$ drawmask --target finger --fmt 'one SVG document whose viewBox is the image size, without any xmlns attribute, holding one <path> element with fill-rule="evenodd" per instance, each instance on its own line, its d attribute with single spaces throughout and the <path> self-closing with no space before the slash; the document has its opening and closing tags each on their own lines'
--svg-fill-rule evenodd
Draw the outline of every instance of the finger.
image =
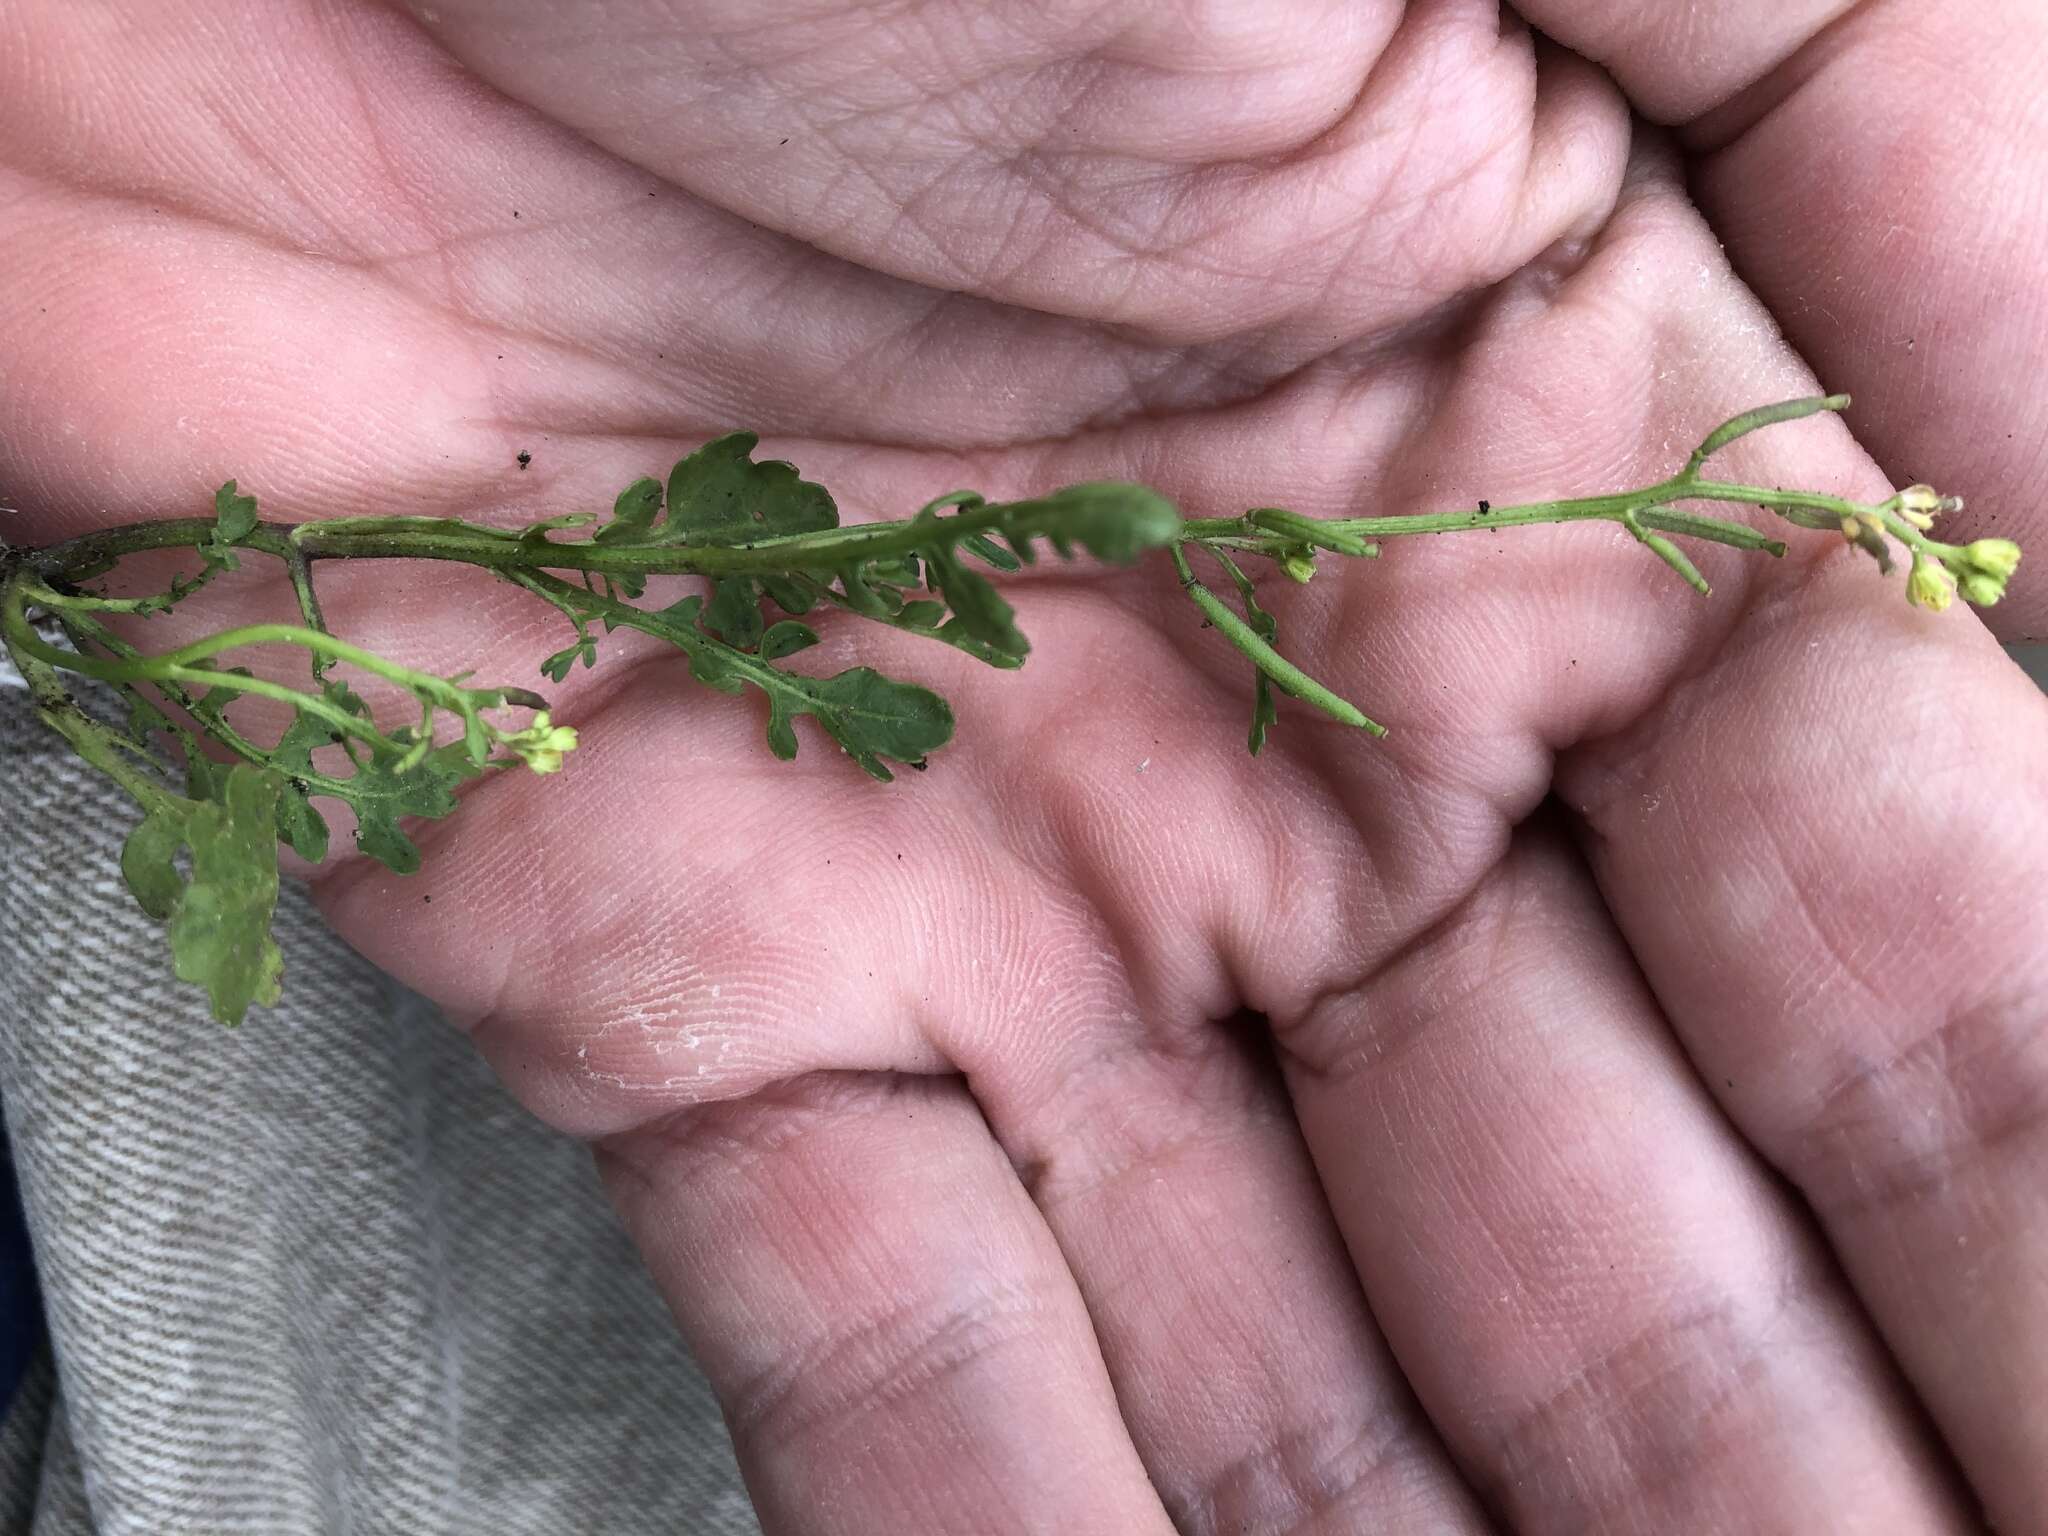
<svg viewBox="0 0 2048 1536">
<path fill-rule="evenodd" d="M 2048 812 L 2038 788 L 2048 777 L 2048 704 L 1977 626 L 1872 599 L 1854 558 L 1821 562 L 1809 580 L 1759 602 L 1715 662 L 1620 739 L 1586 748 L 1563 766 L 1559 792 L 1585 819 L 1591 861 L 1609 905 L 1700 1074 L 1750 1140 L 1794 1183 L 1817 1214 L 1847 1273 L 2001 1529 L 2036 1530 L 2048 1497 L 2048 1222 L 2048 882 Z"/>
<path fill-rule="evenodd" d="M 1201 1019 L 1070 1035 L 969 1069 L 986 1114 L 1065 1254 L 1092 1317 L 1130 1434 L 1178 1531 L 1188 1536 L 1249 1532 L 1480 1532 L 1490 1527 L 1415 1402 L 1371 1320 L 1270 1059 L 1245 1032 Z"/>
<path fill-rule="evenodd" d="M 604 1142 L 598 1161 L 626 1224 L 722 1403 L 743 1471 L 766 1531 L 838 1536 L 973 1532 L 1169 1533 L 1172 1529 L 1125 1434 L 1085 1313 L 1058 1251 L 957 1079 L 893 1079 L 819 1074 L 748 1101 L 697 1108 Z"/>
<path fill-rule="evenodd" d="M 1424 1405 L 1477 1485 L 1520 1531 L 1829 1529 L 1900 1533 L 1967 1529 L 1952 1472 L 1823 1247 L 1718 1113 L 1674 1046 L 1578 862 L 1544 818 L 1519 828 L 1511 851 L 1455 912 L 1397 960 L 1294 1021 L 1277 1021 L 1295 1105 L 1375 1312 Z"/>
<path fill-rule="evenodd" d="M 1994 534 L 2023 540 L 2048 526 L 2037 490 L 2048 471 L 2048 444 L 2015 413 L 2014 396 L 2048 371 L 2048 92 L 2048 11 L 2033 0 L 1993 0 L 1969 5 L 1841 0 L 1719 0 L 1683 6 L 1638 5 L 1628 0 L 1524 0 L 1523 13 L 1564 44 L 1609 67 L 1640 110 L 1657 121 L 1683 125 L 1696 158 L 1691 186 L 1738 269 L 1829 388 L 1856 396 L 1856 432 L 1898 486 L 1925 480 L 1974 504 L 1946 538 Z M 2023 583 L 1990 617 L 2007 640 L 2048 632 L 2048 584 Z"/>
<path fill-rule="evenodd" d="M 1771 306 L 1791 339 L 1831 385 L 1857 395 L 1857 434 L 1898 485 L 1925 481 L 1968 498 L 1969 510 L 1941 534 L 1952 542 L 1992 534 L 2040 544 L 2048 526 L 2039 489 L 2048 473 L 2048 441 L 2025 405 L 2048 368 L 2048 58 L 2048 10 L 2033 0 L 1992 0 L 1979 4 L 1867 5 L 1718 119 L 1701 123 L 1697 193 L 1743 275 Z M 2023 579 L 1987 618 L 2007 641 L 2048 633 L 2048 581 Z"/>
</svg>

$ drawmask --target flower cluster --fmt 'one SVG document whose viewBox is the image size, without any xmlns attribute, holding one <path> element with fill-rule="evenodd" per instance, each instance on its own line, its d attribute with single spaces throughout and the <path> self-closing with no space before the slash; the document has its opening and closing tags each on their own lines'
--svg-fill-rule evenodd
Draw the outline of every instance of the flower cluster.
<svg viewBox="0 0 2048 1536">
<path fill-rule="evenodd" d="M 530 725 L 522 731 L 498 734 L 498 744 L 514 752 L 534 773 L 551 774 L 563 768 L 563 755 L 577 747 L 577 733 L 574 727 L 552 725 L 549 712 L 542 710 L 535 714 Z"/>
<path fill-rule="evenodd" d="M 1903 525 L 1891 528 L 1913 552 L 1908 588 L 1910 602 L 1937 612 L 1947 609 L 1958 592 L 1970 605 L 1989 606 L 2001 600 L 2021 558 L 2020 546 L 2004 538 L 1981 538 L 1959 547 L 1922 537 L 1939 515 L 1963 510 L 1962 498 L 1941 495 L 1927 485 L 1913 485 L 1896 494 L 1889 506 Z M 1844 534 L 1853 542 L 1864 545 L 1880 535 L 1869 519 L 1844 519 Z"/>
</svg>

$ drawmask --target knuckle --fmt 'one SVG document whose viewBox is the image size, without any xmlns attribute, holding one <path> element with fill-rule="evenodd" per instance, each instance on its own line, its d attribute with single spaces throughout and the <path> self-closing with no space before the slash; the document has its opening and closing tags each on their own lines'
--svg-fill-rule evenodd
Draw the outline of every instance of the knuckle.
<svg viewBox="0 0 2048 1536">
<path fill-rule="evenodd" d="M 1026 1283 L 987 1281 L 947 1297 L 921 1296 L 864 1316 L 841 1320 L 804 1344 L 787 1351 L 774 1364 L 736 1383 L 727 1393 L 726 1409 L 734 1438 L 751 1452 L 784 1452 L 849 1421 L 943 1388 L 984 1364 L 1041 1336 L 1050 1321 L 1054 1303 L 1043 1289 Z"/>
</svg>

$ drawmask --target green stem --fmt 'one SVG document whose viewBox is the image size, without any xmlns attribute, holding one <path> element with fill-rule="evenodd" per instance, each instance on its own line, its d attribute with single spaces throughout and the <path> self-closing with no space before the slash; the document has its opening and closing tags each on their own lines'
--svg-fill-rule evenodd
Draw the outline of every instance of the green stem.
<svg viewBox="0 0 2048 1536">
<path fill-rule="evenodd" d="M 1205 617 L 1278 688 L 1343 723 L 1365 730 L 1374 737 L 1384 737 L 1388 730 L 1287 660 L 1193 575 L 1180 544 L 1173 545 L 1170 552 L 1182 586 Z"/>
<path fill-rule="evenodd" d="M 152 684 L 170 702 L 190 715 L 201 731 L 241 759 L 259 767 L 272 766 L 273 754 L 245 737 L 223 718 L 205 719 L 196 714 L 196 699 L 176 682 L 157 680 Z M 142 653 L 93 620 L 75 614 L 64 621 L 75 640 L 100 646 L 118 659 L 132 662 L 145 659 Z M 312 790 L 340 796 L 347 794 L 346 782 L 317 772 L 295 772 L 292 777 Z M 173 722 L 171 728 L 189 741 L 191 735 Z M 136 685 L 119 685 L 132 691 Z"/>
<path fill-rule="evenodd" d="M 166 676 L 179 681 L 196 681 L 291 702 L 324 719 L 362 721 L 301 691 L 255 679 L 208 672 L 189 678 L 190 664 L 230 650 L 268 644 L 293 645 L 334 662 L 343 662 L 392 682 L 424 701 L 466 717 L 479 707 L 494 707 L 499 701 L 540 708 L 545 702 L 521 689 L 465 689 L 448 680 L 407 668 L 320 630 L 291 625 L 268 623 L 244 626 L 204 637 L 178 648 L 126 663 L 96 662 L 45 647 L 45 659 L 58 666 L 114 683 L 152 682 Z M 49 593 L 39 586 L 24 585 L 21 594 L 23 601 L 40 607 Z"/>
<path fill-rule="evenodd" d="M 394 558 L 455 561 L 498 572 L 568 570 L 611 575 L 775 575 L 809 571 L 827 576 L 847 566 L 918 553 L 933 541 L 931 523 L 908 520 L 761 539 L 745 545 L 608 544 L 521 539 L 512 531 L 436 518 L 339 519 L 295 525 L 262 522 L 237 544 L 286 562 L 309 629 L 322 629 L 307 567 L 328 558 Z M 1303 522 L 1340 541 L 1596 520 L 1617 522 L 1632 509 L 1646 528 L 1782 555 L 1784 545 L 1741 523 L 1675 510 L 1669 504 L 1691 499 L 1843 513 L 1870 509 L 1834 496 L 1699 480 L 1682 475 L 1634 491 L 1449 512 Z M 196 545 L 212 535 L 211 519 L 163 520 L 104 530 L 28 555 L 24 565 L 48 583 L 106 569 L 122 556 L 148 549 Z M 1188 520 L 1182 536 L 1218 546 L 1271 556 L 1292 539 L 1245 517 Z M 1031 532 L 1036 509 L 1058 509 L 1055 498 L 972 507 L 944 519 L 949 539 L 990 532 Z"/>
<path fill-rule="evenodd" d="M 47 650 L 28 623 L 21 594 L 21 583 L 17 576 L 0 585 L 0 641 L 27 684 L 40 718 L 70 744 L 80 757 L 126 790 L 148 813 L 170 808 L 180 798 L 131 761 L 118 737 L 85 714 L 69 694 L 56 667 L 42 658 Z"/>
<path fill-rule="evenodd" d="M 323 633 L 329 633 L 313 584 L 310 562 L 301 550 L 294 546 L 287 551 L 283 557 L 305 628 Z M 310 669 L 315 682 L 321 681 L 330 662 L 329 658 L 316 651 L 311 654 Z"/>
<path fill-rule="evenodd" d="M 41 592 L 19 582 L 11 585 L 0 621 L 10 652 L 33 658 L 47 666 L 117 684 L 170 682 L 269 698 L 320 719 L 336 731 L 392 751 L 409 750 L 380 733 L 368 722 L 322 697 L 266 680 L 186 665 L 235 646 L 268 643 L 308 644 L 308 639 L 334 648 L 329 654 L 341 659 L 371 663 L 369 669 L 398 681 L 413 678 L 440 688 L 450 687 L 437 679 L 425 678 L 318 632 L 276 624 L 248 626 L 211 636 L 180 649 L 130 662 L 105 661 L 66 652 L 42 642 L 27 621 L 25 605 L 41 602 Z"/>
<path fill-rule="evenodd" d="M 150 614 L 163 611 L 204 588 L 223 568 L 216 565 L 207 565 L 191 581 L 175 580 L 168 591 L 139 598 L 112 598 L 85 593 L 61 593 L 43 587 L 35 593 L 34 602 L 37 607 L 74 613 Z"/>
<path fill-rule="evenodd" d="M 1872 509 L 1832 496 L 1700 480 L 1681 475 L 1654 485 L 1624 492 L 1446 512 L 1320 521 L 1326 535 L 1382 538 L 1589 521 L 1623 523 L 1632 513 L 1644 528 L 1782 556 L 1786 545 L 1745 524 L 1676 509 L 1673 502 L 1708 501 L 1782 508 L 1815 508 L 1841 514 Z M 1194 519 L 1184 524 L 1184 537 L 1207 544 L 1273 555 L 1282 540 L 1250 518 Z"/>
<path fill-rule="evenodd" d="M 588 591 L 564 579 L 539 572 L 523 572 L 514 578 L 517 584 L 569 612 L 571 605 L 582 610 L 587 618 L 607 620 L 617 627 L 634 629 L 669 642 L 689 656 L 714 650 L 722 660 L 769 692 L 786 679 L 775 667 L 751 654 L 726 645 L 691 625 L 671 621 L 658 612 L 640 608 L 603 594 Z"/>
</svg>

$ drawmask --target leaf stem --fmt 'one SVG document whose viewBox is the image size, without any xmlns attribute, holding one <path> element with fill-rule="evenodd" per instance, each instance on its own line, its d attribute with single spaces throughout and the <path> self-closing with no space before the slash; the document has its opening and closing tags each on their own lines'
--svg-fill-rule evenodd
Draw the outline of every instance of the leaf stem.
<svg viewBox="0 0 2048 1536">
<path fill-rule="evenodd" d="M 149 813 L 175 806 L 180 798 L 132 762 L 113 733 L 86 715 L 65 689 L 56 666 L 44 657 L 55 648 L 45 646 L 28 622 L 19 571 L 0 586 L 0 640 L 27 684 L 40 718 L 67 741 L 81 758 L 116 782 Z"/>
<path fill-rule="evenodd" d="M 1180 544 L 1173 545 L 1170 552 L 1182 586 L 1202 614 L 1277 687 L 1337 720 L 1362 729 L 1376 737 L 1385 737 L 1388 728 L 1371 719 L 1279 654 L 1269 643 L 1194 576 Z"/>
</svg>

